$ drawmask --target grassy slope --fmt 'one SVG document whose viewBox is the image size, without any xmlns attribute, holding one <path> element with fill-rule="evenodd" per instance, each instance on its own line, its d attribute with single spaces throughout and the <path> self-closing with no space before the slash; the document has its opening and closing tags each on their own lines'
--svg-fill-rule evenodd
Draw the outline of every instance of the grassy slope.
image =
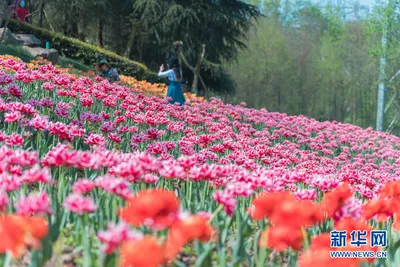
<svg viewBox="0 0 400 267">
<path fill-rule="evenodd" d="M 157 74 L 148 69 L 144 64 L 119 55 L 113 52 L 82 41 L 77 39 L 68 37 L 56 32 L 52 32 L 46 29 L 38 27 L 29 23 L 22 23 L 16 20 L 10 19 L 9 29 L 13 32 L 18 33 L 27 33 L 32 34 L 41 40 L 50 40 L 52 44 L 51 46 L 67 56 L 68 58 L 76 60 L 86 65 L 91 65 L 101 59 L 105 58 L 114 66 L 119 70 L 119 73 L 124 75 L 134 77 L 139 80 L 144 80 L 154 82 L 163 82 L 158 76 Z"/>
<path fill-rule="evenodd" d="M 0 55 L 10 55 L 15 56 L 20 58 L 26 62 L 30 61 L 31 60 L 35 58 L 31 56 L 31 55 L 22 49 L 21 47 L 12 45 L 0 44 Z"/>
</svg>

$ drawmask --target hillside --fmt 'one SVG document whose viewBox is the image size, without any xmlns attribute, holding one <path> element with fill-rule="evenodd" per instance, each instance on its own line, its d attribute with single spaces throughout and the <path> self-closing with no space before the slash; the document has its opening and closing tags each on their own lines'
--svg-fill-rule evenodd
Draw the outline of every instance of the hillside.
<svg viewBox="0 0 400 267">
<path fill-rule="evenodd" d="M 387 258 L 369 259 L 374 265 L 398 266 L 400 262 L 396 252 L 399 239 L 398 226 L 400 138 L 386 133 L 335 122 L 320 122 L 310 118 L 247 108 L 245 103 L 235 106 L 213 99 L 206 101 L 192 97 L 186 106 L 169 105 L 164 98 L 165 86 L 137 81 L 130 77 L 122 77 L 126 86 L 113 85 L 89 73 L 71 74 L 69 69 L 63 69 L 38 61 L 27 64 L 15 58 L 1 56 L 1 91 L 0 111 L 2 127 L 0 133 L 0 208 L 5 213 L 0 221 L 0 234 L 6 241 L 0 249 L 0 253 L 9 252 L 2 260 L 7 261 L 13 256 L 40 267 L 49 259 L 56 263 L 95 266 L 150 266 L 213 266 L 359 266 L 367 261 L 367 257 L 352 259 L 332 259 L 329 251 L 387 251 Z M 388 246 L 367 244 L 360 247 L 350 244 L 350 232 L 355 229 L 369 232 L 373 229 L 388 230 Z M 347 232 L 348 246 L 332 247 L 328 234 L 333 229 Z"/>
<path fill-rule="evenodd" d="M 160 82 L 156 74 L 147 69 L 147 67 L 143 64 L 125 57 L 118 55 L 115 53 L 106 49 L 98 47 L 75 38 L 68 37 L 60 33 L 48 30 L 29 23 L 24 23 L 14 19 L 10 19 L 8 27 L 14 34 L 27 34 L 32 35 L 42 42 L 42 47 L 44 47 L 46 42 L 49 42 L 50 46 L 58 51 L 61 56 L 61 62 L 66 61 L 72 62 L 77 67 L 80 69 L 85 68 L 93 68 L 94 64 L 103 59 L 107 59 L 109 63 L 118 69 L 120 73 L 126 75 L 134 77 L 139 80 L 143 80 L 147 79 L 153 82 Z M 17 49 L 7 49 L 23 55 L 25 59 L 28 55 Z"/>
</svg>

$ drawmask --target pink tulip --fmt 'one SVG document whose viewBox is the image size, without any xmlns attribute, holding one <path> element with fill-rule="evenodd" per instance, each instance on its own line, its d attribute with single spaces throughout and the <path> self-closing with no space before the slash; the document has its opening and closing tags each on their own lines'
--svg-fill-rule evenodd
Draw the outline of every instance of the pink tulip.
<svg viewBox="0 0 400 267">
<path fill-rule="evenodd" d="M 96 211 L 97 207 L 94 203 L 93 199 L 88 197 L 85 197 L 79 194 L 74 193 L 67 196 L 64 202 L 64 207 L 68 210 L 79 215 L 83 215 L 85 213 L 92 213 Z"/>
</svg>

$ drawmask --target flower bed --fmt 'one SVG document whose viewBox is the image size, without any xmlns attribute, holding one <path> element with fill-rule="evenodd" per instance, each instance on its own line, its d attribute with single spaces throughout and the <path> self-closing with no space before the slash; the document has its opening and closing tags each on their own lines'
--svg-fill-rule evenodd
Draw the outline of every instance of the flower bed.
<svg viewBox="0 0 400 267">
<path fill-rule="evenodd" d="M 383 262 L 388 266 L 399 266 L 396 251 L 398 246 L 399 210 L 400 138 L 391 135 L 336 122 L 320 122 L 308 118 L 246 108 L 244 103 L 240 106 L 227 105 L 216 99 L 208 101 L 193 98 L 183 107 L 171 105 L 164 99 L 150 93 L 163 94 L 165 87 L 122 77 L 127 86 L 113 85 L 97 77 L 70 75 L 68 69 L 60 69 L 42 62 L 24 63 L 15 58 L 0 57 L 0 124 L 0 207 L 1 211 L 0 234 L 3 240 L 0 246 L 1 260 L 4 264 L 25 256 L 34 265 L 42 266 L 46 262 L 59 260 L 63 251 L 72 247 L 76 255 L 72 260 L 83 266 L 147 266 L 195 264 L 199 266 L 357 266 L 363 263 L 379 264 Z M 330 252 L 359 251 L 379 252 L 388 251 L 387 259 L 374 259 L 366 257 L 333 259 Z M 388 230 L 387 247 L 373 246 L 369 233 L 373 230 Z M 361 247 L 349 242 L 354 239 L 353 230 L 367 230 L 366 244 Z M 331 230 L 343 233 L 348 242 L 342 246 L 332 246 Z"/>
</svg>

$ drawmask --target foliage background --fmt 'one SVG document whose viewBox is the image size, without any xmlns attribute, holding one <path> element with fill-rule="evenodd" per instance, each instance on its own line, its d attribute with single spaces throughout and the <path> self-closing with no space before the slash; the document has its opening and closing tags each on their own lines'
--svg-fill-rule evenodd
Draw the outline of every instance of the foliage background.
<svg viewBox="0 0 400 267">
<path fill-rule="evenodd" d="M 229 72 L 235 79 L 238 90 L 235 96 L 229 95 L 222 96 L 225 100 L 237 103 L 244 101 L 250 106 L 257 108 L 265 107 L 269 110 L 295 114 L 301 114 L 323 120 L 332 120 L 359 125 L 363 127 L 375 126 L 377 89 L 378 89 L 380 45 L 382 30 L 382 21 L 385 16 L 390 16 L 389 45 L 386 80 L 390 79 L 399 69 L 399 47 L 396 35 L 398 31 L 398 4 L 394 2 L 387 8 L 377 1 L 375 7 L 362 17 L 354 18 L 354 14 L 345 20 L 341 19 L 341 11 L 337 7 L 328 5 L 323 8 L 308 2 L 294 4 L 290 1 L 253 1 L 259 4 L 263 2 L 265 17 L 252 28 L 247 44 L 250 49 L 241 51 L 238 62 L 229 63 Z M 395 80 L 387 88 L 387 100 L 396 89 L 399 81 Z M 385 123 L 387 127 L 393 114 L 391 108 L 387 110 Z"/>
<path fill-rule="evenodd" d="M 354 0 L 351 14 L 344 19 L 344 10 L 333 4 L 286 0 L 221 1 L 111 0 L 85 1 L 73 0 L 68 2 L 60 0 L 27 1 L 28 6 L 33 13 L 34 24 L 112 51 L 117 54 L 145 64 L 152 72 L 157 72 L 159 67 L 173 52 L 172 42 L 179 40 L 184 41 L 183 51 L 189 62 L 194 66 L 198 60 L 202 44 L 206 44 L 206 60 L 201 69 L 201 75 L 209 90 L 204 90 L 200 83 L 199 95 L 217 96 L 230 103 L 237 104 L 243 101 L 250 107 L 261 108 L 296 115 L 300 114 L 322 120 L 334 120 L 366 127 L 375 127 L 380 57 L 384 51 L 381 46 L 382 24 L 386 17 L 389 22 L 389 35 L 387 53 L 386 81 L 399 71 L 398 18 L 398 2 L 390 0 L 387 6 L 378 0 L 368 13 L 361 13 L 358 3 Z M 385 92 L 387 102 L 397 91 L 398 79 L 394 79 Z M 397 112 L 390 107 L 385 114 L 385 130 Z M 185 67 L 184 76 L 190 83 L 193 78 L 192 71 Z M 400 102 L 397 96 L 395 102 Z"/>
</svg>

